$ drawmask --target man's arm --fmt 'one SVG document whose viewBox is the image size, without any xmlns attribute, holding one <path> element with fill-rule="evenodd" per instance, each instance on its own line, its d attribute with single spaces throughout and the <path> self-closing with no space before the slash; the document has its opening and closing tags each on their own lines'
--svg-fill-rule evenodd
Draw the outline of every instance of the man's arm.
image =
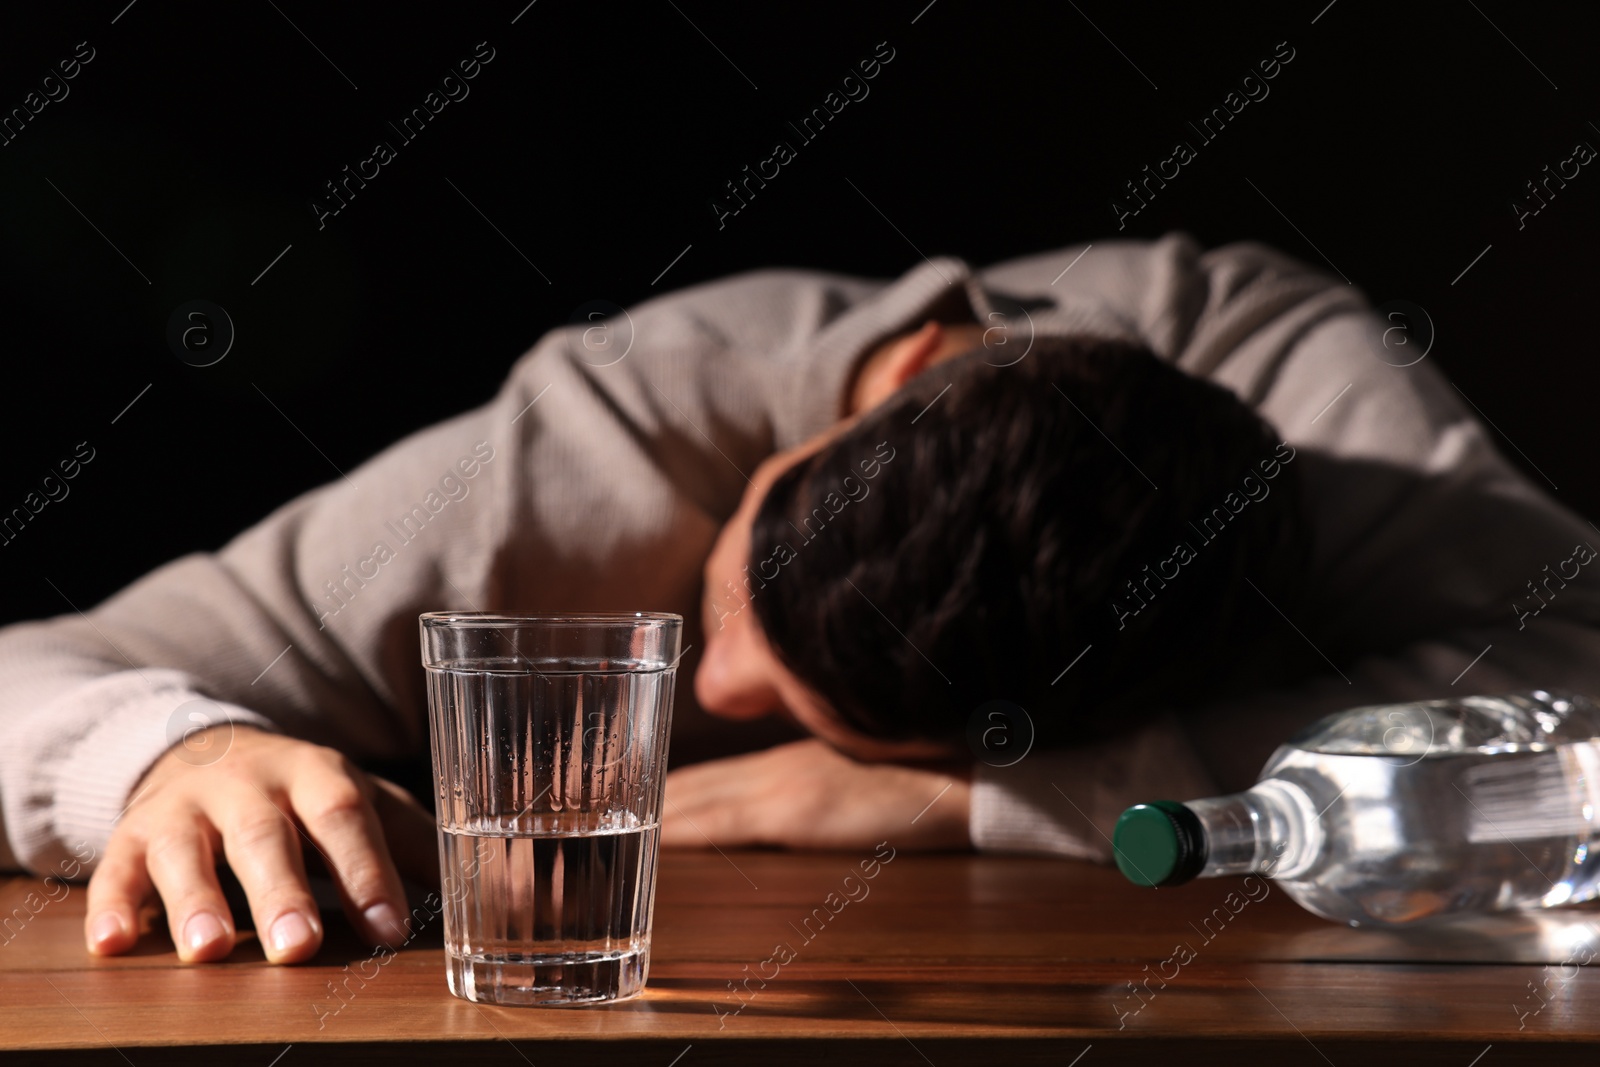
<svg viewBox="0 0 1600 1067">
<path fill-rule="evenodd" d="M 159 754 L 197 729 L 221 721 L 241 722 L 369 756 L 389 756 L 417 743 L 423 729 L 414 707 L 397 702 L 400 664 L 394 640 L 422 607 L 483 599 L 503 529 L 510 482 L 519 462 L 506 428 L 512 407 L 528 386 L 521 366 L 491 404 L 403 440 L 337 481 L 300 495 L 215 553 L 197 553 L 172 561 L 88 611 L 0 630 L 0 802 L 6 832 L 19 859 L 36 870 L 50 868 L 80 842 L 100 854 L 114 820 L 133 797 L 133 785 Z M 190 762 L 208 762 L 222 753 L 194 751 Z"/>
<path fill-rule="evenodd" d="M 853 362 L 870 344 L 937 300 L 947 287 L 935 264 L 891 284 L 812 273 L 767 271 L 702 285 L 639 305 L 596 336 L 590 323 L 553 331 L 517 363 L 497 397 L 478 409 L 407 438 L 344 476 L 283 506 L 218 552 L 189 555 L 153 572 L 95 608 L 0 630 L 0 819 L 13 861 L 43 872 L 73 860 L 75 846 L 98 855 L 142 774 L 170 745 L 208 722 L 236 721 L 326 745 L 357 758 L 386 758 L 418 749 L 426 743 L 415 615 L 430 609 L 663 608 L 692 614 L 705 550 L 737 502 L 746 472 L 775 448 L 795 444 L 837 419 Z"/>
</svg>

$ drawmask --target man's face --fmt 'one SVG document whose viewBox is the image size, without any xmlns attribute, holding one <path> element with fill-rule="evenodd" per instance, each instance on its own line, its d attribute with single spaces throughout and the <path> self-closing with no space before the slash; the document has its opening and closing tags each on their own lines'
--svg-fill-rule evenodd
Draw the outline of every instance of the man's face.
<svg viewBox="0 0 1600 1067">
<path fill-rule="evenodd" d="M 840 751 L 863 760 L 930 759 L 950 756 L 950 748 L 932 741 L 886 741 L 868 736 L 846 724 L 826 701 L 785 667 L 765 638 L 749 598 L 760 593 L 760 584 L 746 579 L 753 520 L 771 485 L 781 474 L 825 446 L 850 426 L 856 414 L 880 403 L 910 377 L 932 363 L 972 348 L 981 336 L 981 326 L 926 328 L 885 341 L 867 360 L 853 390 L 852 414 L 821 434 L 794 448 L 771 455 L 753 471 L 738 508 L 722 529 L 705 564 L 702 608 L 705 648 L 695 678 L 696 699 L 708 713 L 731 719 L 751 719 L 774 713 L 783 714 Z M 781 569 L 774 581 L 786 580 Z"/>
<path fill-rule="evenodd" d="M 928 741 L 885 741 L 865 735 L 845 723 L 825 700 L 785 667 L 767 641 L 749 599 L 746 576 L 753 519 L 772 483 L 786 470 L 826 444 L 837 431 L 837 427 L 796 448 L 769 456 L 752 474 L 736 514 L 723 526 L 705 565 L 702 613 L 705 647 L 695 678 L 696 699 L 708 713 L 731 719 L 746 719 L 781 713 L 842 752 L 863 760 L 935 758 L 949 754 L 944 746 Z M 751 582 L 748 587 L 759 595 L 759 584 Z M 781 570 L 775 580 L 785 580 Z"/>
</svg>

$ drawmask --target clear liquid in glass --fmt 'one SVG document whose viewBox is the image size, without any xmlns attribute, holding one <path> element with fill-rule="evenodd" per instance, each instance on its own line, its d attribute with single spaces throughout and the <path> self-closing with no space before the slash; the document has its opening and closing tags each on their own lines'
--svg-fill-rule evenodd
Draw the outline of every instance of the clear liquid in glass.
<svg viewBox="0 0 1600 1067">
<path fill-rule="evenodd" d="M 536 1003 L 614 1000 L 637 993 L 647 979 L 651 886 L 656 852 L 657 827 L 584 825 L 588 820 L 544 816 L 523 826 L 477 826 L 440 834 L 446 881 L 445 908 L 447 975 L 452 993 L 473 1001 Z"/>
<path fill-rule="evenodd" d="M 590 664 L 586 670 L 527 659 L 488 664 L 494 669 L 430 668 L 448 982 L 452 993 L 474 1002 L 523 1005 L 572 1004 L 623 999 L 642 993 L 648 974 L 660 807 L 675 671 L 613 660 Z"/>
</svg>

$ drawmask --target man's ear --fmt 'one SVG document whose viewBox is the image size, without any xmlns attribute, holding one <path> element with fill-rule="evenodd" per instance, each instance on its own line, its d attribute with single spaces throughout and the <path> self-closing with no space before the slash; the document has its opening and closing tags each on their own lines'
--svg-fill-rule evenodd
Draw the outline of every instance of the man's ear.
<svg viewBox="0 0 1600 1067">
<path fill-rule="evenodd" d="M 942 326 L 938 321 L 928 320 L 919 330 L 902 338 L 891 346 L 885 357 L 884 375 L 892 391 L 896 390 L 929 366 L 934 356 L 943 345 L 945 334 Z"/>
<path fill-rule="evenodd" d="M 862 370 L 854 391 L 852 410 L 861 411 L 881 403 L 908 381 L 927 368 L 944 345 L 945 331 L 939 322 L 930 319 L 917 331 L 900 337 L 878 352 Z"/>
</svg>

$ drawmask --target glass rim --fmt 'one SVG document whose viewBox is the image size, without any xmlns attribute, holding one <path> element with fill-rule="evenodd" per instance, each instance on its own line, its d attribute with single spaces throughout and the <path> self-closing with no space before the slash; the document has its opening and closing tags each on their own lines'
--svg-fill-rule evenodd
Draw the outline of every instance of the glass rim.
<svg viewBox="0 0 1600 1067">
<path fill-rule="evenodd" d="M 662 612 L 576 612 L 517 614 L 481 611 L 432 611 L 419 614 L 420 623 L 426 627 L 467 627 L 500 628 L 522 626 L 600 627 L 645 624 L 682 624 L 684 620 L 681 614 Z"/>
</svg>

